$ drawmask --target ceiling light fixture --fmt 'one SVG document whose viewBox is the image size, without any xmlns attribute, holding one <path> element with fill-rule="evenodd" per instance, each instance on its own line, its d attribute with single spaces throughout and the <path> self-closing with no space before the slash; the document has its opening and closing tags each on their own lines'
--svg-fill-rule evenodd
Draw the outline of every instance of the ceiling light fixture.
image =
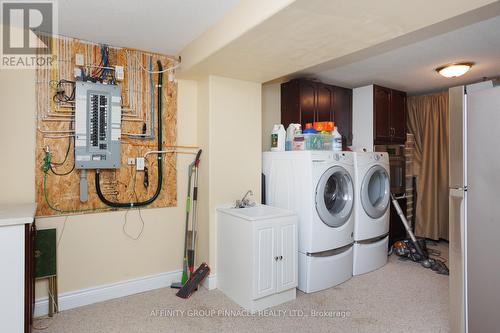
<svg viewBox="0 0 500 333">
<path fill-rule="evenodd" d="M 437 72 L 444 77 L 449 78 L 453 78 L 458 77 L 463 75 L 470 70 L 470 68 L 475 64 L 471 62 L 463 62 L 461 63 L 455 63 L 442 66 L 435 68 Z"/>
</svg>

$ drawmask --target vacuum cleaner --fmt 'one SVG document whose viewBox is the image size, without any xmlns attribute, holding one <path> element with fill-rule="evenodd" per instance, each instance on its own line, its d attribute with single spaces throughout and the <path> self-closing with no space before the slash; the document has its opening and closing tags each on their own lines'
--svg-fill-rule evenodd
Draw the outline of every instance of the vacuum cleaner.
<svg viewBox="0 0 500 333">
<path fill-rule="evenodd" d="M 415 262 L 420 263 L 423 267 L 431 269 L 439 274 L 449 275 L 449 270 L 443 261 L 435 258 L 430 257 L 431 250 L 426 247 L 425 239 L 421 239 L 417 240 L 409 226 L 408 222 L 395 196 L 391 192 L 391 200 L 410 238 L 395 242 L 393 246 L 393 251 L 404 260 L 411 260 Z"/>
</svg>

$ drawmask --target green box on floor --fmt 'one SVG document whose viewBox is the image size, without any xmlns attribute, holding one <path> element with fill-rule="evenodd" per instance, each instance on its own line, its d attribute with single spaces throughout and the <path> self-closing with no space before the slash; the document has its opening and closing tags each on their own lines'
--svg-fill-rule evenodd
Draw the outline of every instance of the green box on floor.
<svg viewBox="0 0 500 333">
<path fill-rule="evenodd" d="M 37 230 L 35 236 L 35 247 L 34 251 L 35 263 L 35 278 L 47 278 L 56 275 L 56 229 L 45 229 L 43 230 Z"/>
</svg>

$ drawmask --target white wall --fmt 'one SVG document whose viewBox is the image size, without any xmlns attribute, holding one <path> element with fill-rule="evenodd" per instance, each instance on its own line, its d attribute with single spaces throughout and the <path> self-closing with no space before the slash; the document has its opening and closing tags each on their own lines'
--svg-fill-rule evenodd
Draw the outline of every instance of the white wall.
<svg viewBox="0 0 500 333">
<path fill-rule="evenodd" d="M 209 207 L 210 205 L 209 200 L 211 199 L 209 189 L 209 177 L 211 168 L 210 157 L 210 136 L 209 97 L 209 79 L 206 77 L 198 81 L 198 98 L 197 117 L 198 121 L 197 125 L 198 143 L 202 151 L 202 159 L 200 167 L 198 199 L 198 232 L 196 254 L 196 261 L 200 263 L 203 262 L 209 262 L 209 228 L 210 224 Z"/>
<path fill-rule="evenodd" d="M 35 202 L 35 162 L 34 158 L 35 152 L 35 83 L 33 70 L 0 70 L 0 142 L 2 142 L 0 171 L 0 202 L 5 203 L 28 202 Z"/>
<path fill-rule="evenodd" d="M 59 238 L 66 219 L 64 232 L 58 246 L 58 260 L 59 292 L 62 293 L 144 276 L 181 269 L 183 246 L 186 189 L 187 185 L 187 166 L 194 157 L 189 155 L 179 155 L 177 162 L 178 175 L 177 180 L 178 207 L 141 210 L 145 225 L 142 237 L 136 241 L 129 239 L 122 231 L 125 212 L 113 212 L 62 217 L 41 218 L 36 220 L 37 228 L 57 228 Z M 35 196 L 34 185 L 35 159 L 35 132 L 34 117 L 35 113 L 34 72 L 23 70 L 0 70 L 0 142 L 4 143 L 2 149 L 2 162 L 0 168 L 0 203 L 5 203 L 34 201 Z M 193 81 L 180 81 L 178 88 L 178 145 L 192 145 L 197 143 L 197 83 Z M 137 211 L 129 211 L 127 230 L 131 233 L 136 232 L 140 225 Z M 37 298 L 46 294 L 46 288 L 43 284 L 37 283 Z"/>
<path fill-rule="evenodd" d="M 269 151 L 271 146 L 271 135 L 273 124 L 281 124 L 281 83 L 273 83 L 263 84 L 262 87 L 262 151 Z"/>
<path fill-rule="evenodd" d="M 178 88 L 178 145 L 199 145 L 204 150 L 200 169 L 199 218 L 197 253 L 197 262 L 206 261 L 212 266 L 212 273 L 216 273 L 216 237 L 217 231 L 215 209 L 220 204 L 231 202 L 239 198 L 249 189 L 253 190 L 255 201 L 260 202 L 260 192 L 262 119 L 261 84 L 215 76 L 211 76 L 199 81 L 180 80 Z M 185 201 L 187 182 L 187 167 L 194 157 L 189 155 L 179 155 L 177 163 L 177 185 L 178 207 L 141 210 L 145 225 L 142 237 L 136 241 L 129 239 L 122 230 L 126 212 L 111 212 L 63 217 L 37 218 L 36 223 L 38 228 L 57 228 L 59 292 L 63 293 L 181 269 L 185 212 Z M 6 190 L 0 191 L 0 203 L 25 202 L 34 201 L 35 195 L 34 180 L 35 164 L 35 118 L 34 71 L 9 71 L 1 70 L 0 75 L 0 140 L 4 143 L 0 176 L 0 185 Z M 132 234 L 139 230 L 140 222 L 137 211 L 129 211 L 127 229 Z M 37 298 L 46 295 L 46 284 L 40 281 L 37 285 Z"/>
<path fill-rule="evenodd" d="M 373 131 L 374 122 L 373 115 L 373 85 L 370 85 L 353 89 L 353 129 L 352 127 L 353 135 L 353 150 L 358 151 L 365 149 L 368 151 L 373 151 L 373 142 L 374 144 Z"/>
<path fill-rule="evenodd" d="M 231 203 L 243 196 L 247 190 L 252 190 L 254 194 L 253 199 L 260 203 L 261 193 L 261 84 L 257 83 L 214 76 L 209 76 L 210 86 L 210 192 L 210 261 L 213 271 L 216 271 L 216 246 L 217 240 L 216 207 L 222 204 Z"/>
<path fill-rule="evenodd" d="M 200 205 L 200 236 L 198 244 L 198 262 L 204 260 L 208 262 L 211 268 L 211 275 L 216 275 L 216 237 L 217 233 L 216 208 L 222 204 L 233 203 L 242 197 L 247 190 L 252 190 L 254 194 L 253 200 L 260 202 L 261 182 L 261 85 L 257 83 L 215 76 L 208 76 L 198 82 L 199 99 L 198 114 L 198 135 L 200 146 L 208 152 L 208 166 L 204 164 L 204 168 L 200 175 L 200 198 L 209 198 Z M 205 154 L 205 164 L 207 158 Z"/>
</svg>

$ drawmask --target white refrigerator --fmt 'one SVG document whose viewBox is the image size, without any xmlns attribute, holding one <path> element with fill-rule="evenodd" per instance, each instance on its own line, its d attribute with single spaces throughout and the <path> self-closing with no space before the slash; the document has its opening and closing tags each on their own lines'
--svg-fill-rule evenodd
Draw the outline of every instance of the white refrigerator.
<svg viewBox="0 0 500 333">
<path fill-rule="evenodd" d="M 488 81 L 472 85 L 449 88 L 449 144 L 450 148 L 449 171 L 449 186 L 450 218 L 449 222 L 450 252 L 449 264 L 450 268 L 449 286 L 450 298 L 450 332 L 500 332 L 500 244 L 499 240 L 500 230 L 500 82 Z"/>
</svg>

